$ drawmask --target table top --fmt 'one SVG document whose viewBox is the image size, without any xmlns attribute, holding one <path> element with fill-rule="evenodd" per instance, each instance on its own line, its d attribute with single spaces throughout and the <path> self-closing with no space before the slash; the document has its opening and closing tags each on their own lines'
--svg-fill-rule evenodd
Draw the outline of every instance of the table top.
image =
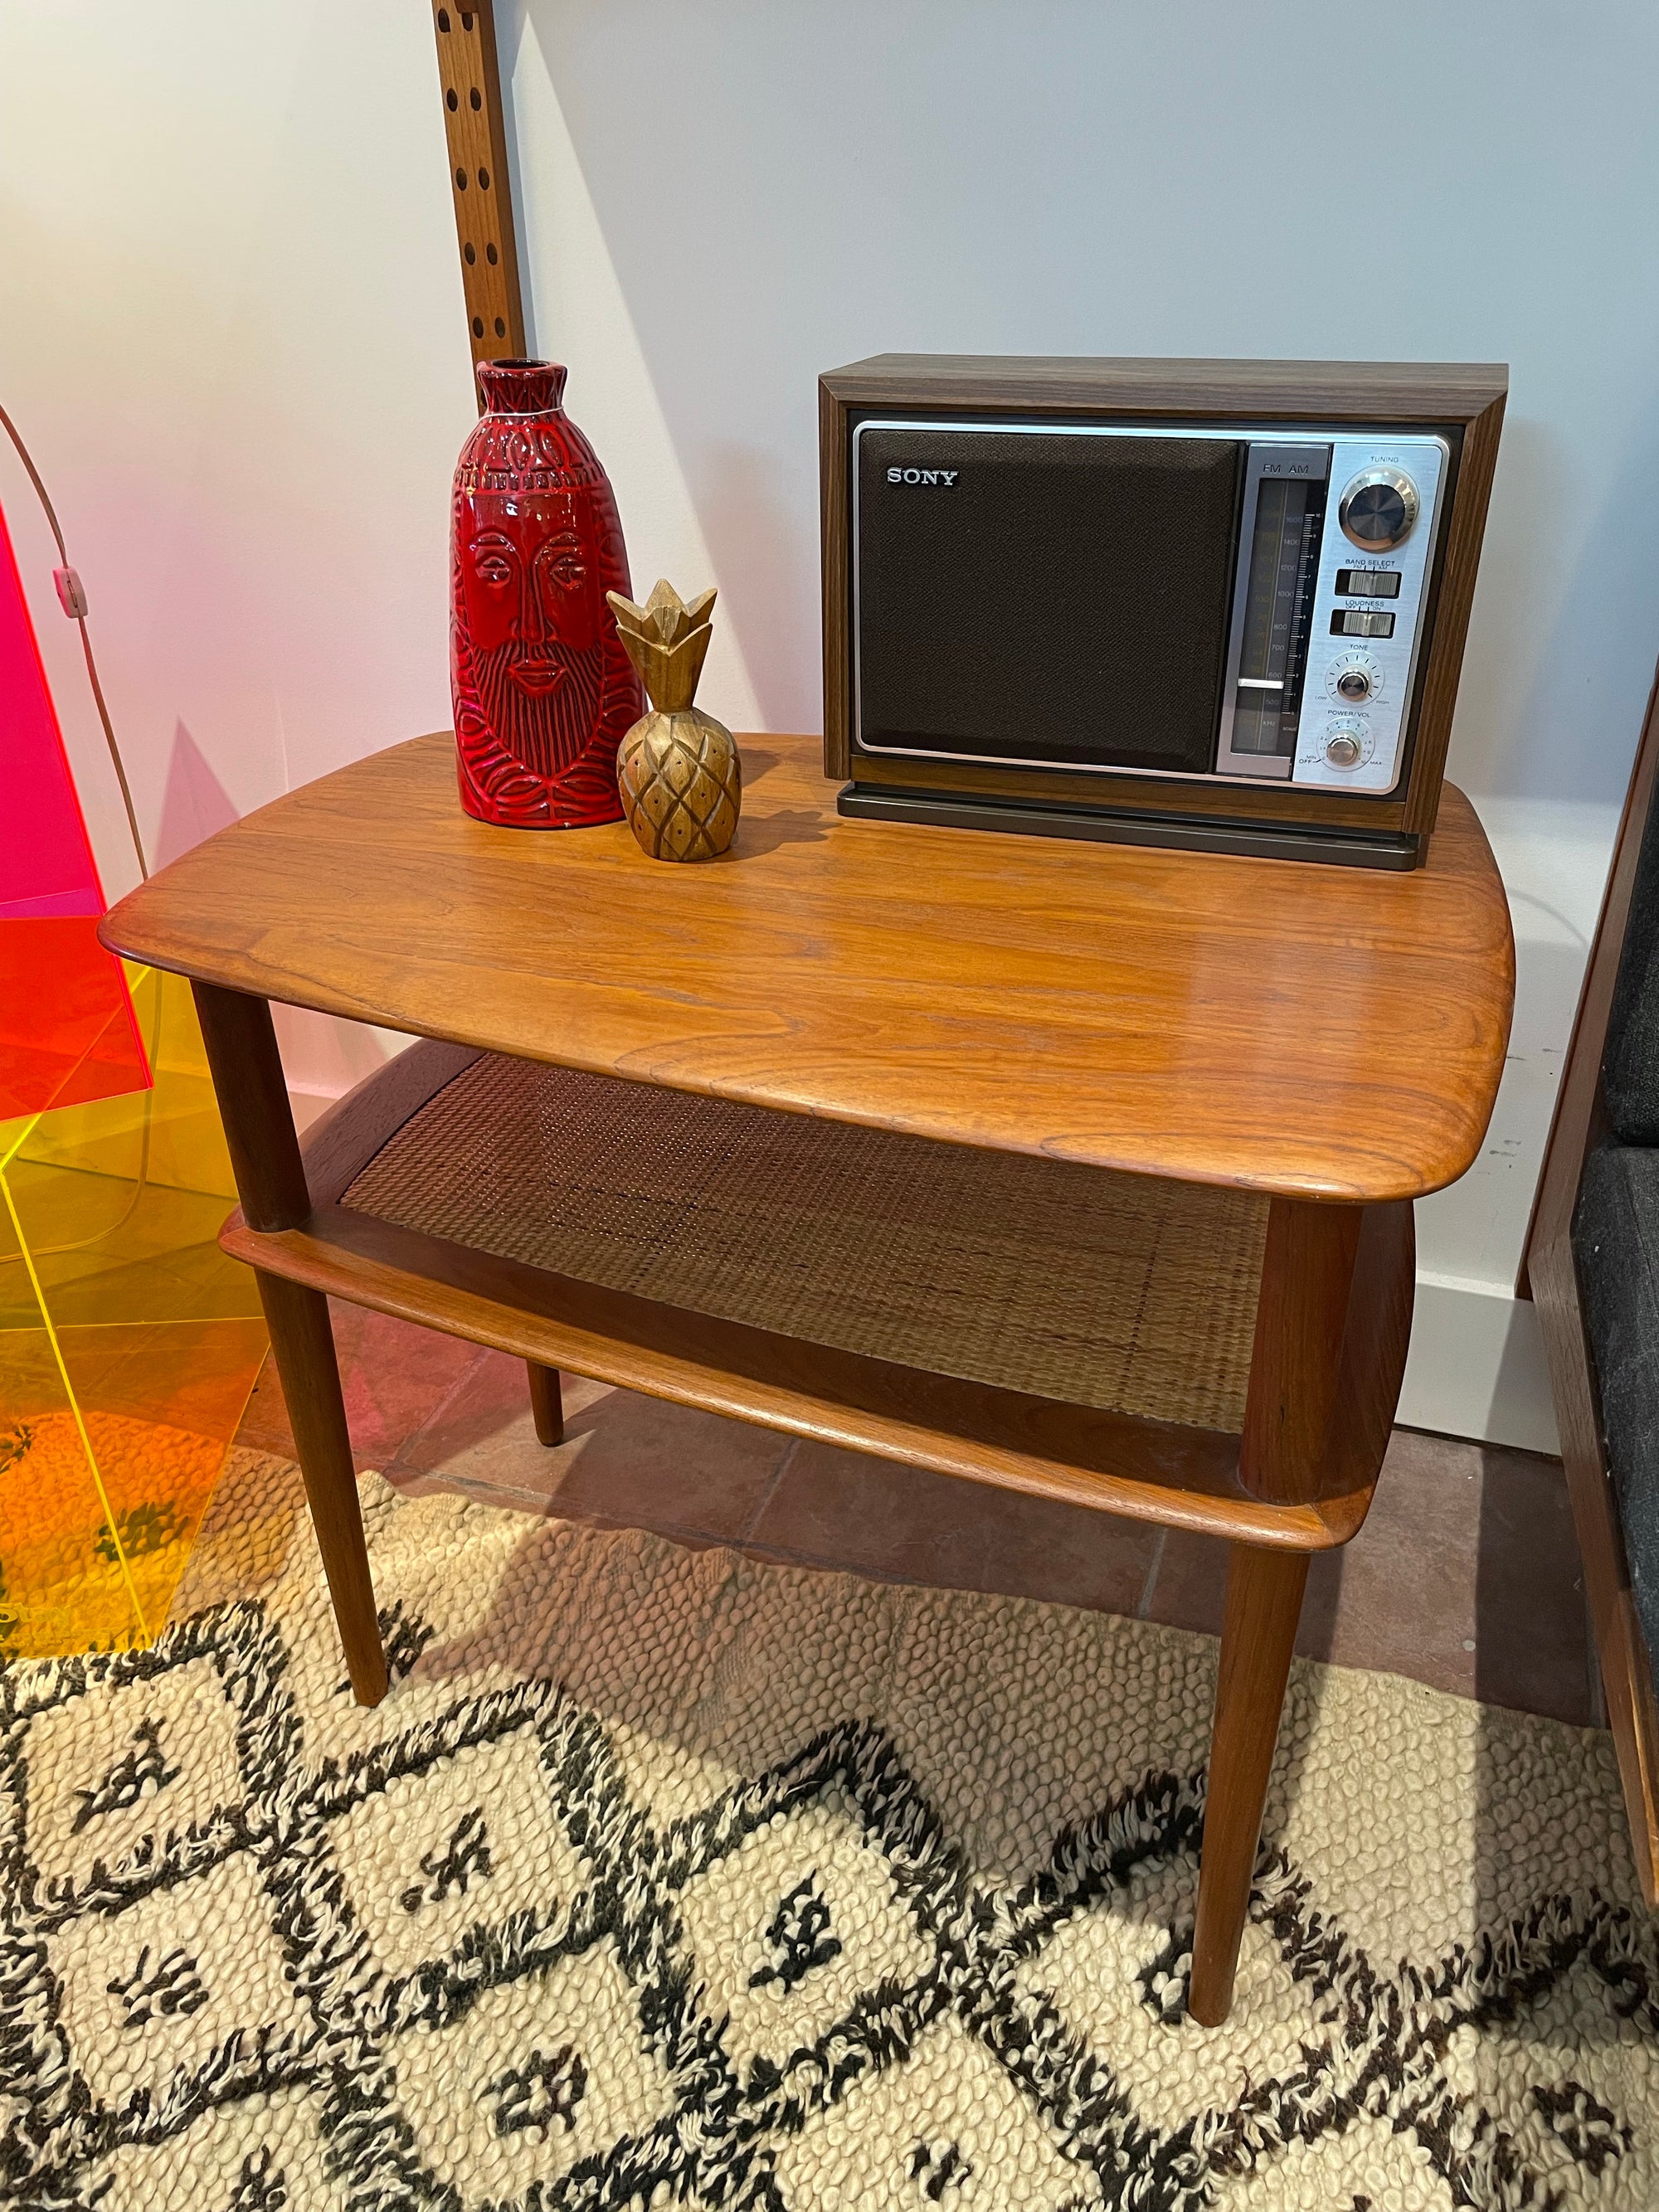
<svg viewBox="0 0 1659 2212">
<path fill-rule="evenodd" d="M 493 828 L 465 817 L 457 799 L 452 738 L 443 732 L 391 748 L 289 794 L 203 842 L 112 909 L 100 933 L 123 955 L 231 988 L 365 1022 L 591 1071 L 944 1139 L 1294 1196 L 1355 1201 L 1416 1196 L 1456 1179 L 1477 1155 L 1501 1074 L 1513 994 L 1513 947 L 1502 884 L 1474 809 L 1448 786 L 1427 866 L 1411 874 L 840 818 L 815 737 L 743 737 L 744 814 L 732 852 L 701 866 L 651 862 L 623 824 L 556 833 Z"/>
</svg>

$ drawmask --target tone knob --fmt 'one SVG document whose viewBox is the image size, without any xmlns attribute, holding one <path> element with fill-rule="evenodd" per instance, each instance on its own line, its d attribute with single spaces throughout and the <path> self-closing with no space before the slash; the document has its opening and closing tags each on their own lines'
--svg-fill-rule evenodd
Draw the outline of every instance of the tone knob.
<svg viewBox="0 0 1659 2212">
<path fill-rule="evenodd" d="M 1363 740 L 1356 732 L 1346 730 L 1339 730 L 1328 735 L 1325 747 L 1326 757 L 1330 765 L 1340 769 L 1351 769 L 1359 764 L 1364 752 Z"/>
<path fill-rule="evenodd" d="M 1341 495 L 1338 511 L 1340 527 L 1350 542 L 1362 550 L 1372 553 L 1390 551 L 1406 540 L 1416 523 L 1419 510 L 1419 492 L 1411 479 L 1397 469 L 1379 467 L 1364 471 L 1353 479 Z"/>
<path fill-rule="evenodd" d="M 1371 674 L 1363 667 L 1353 666 L 1343 669 L 1336 678 L 1335 690 L 1343 699 L 1352 703 L 1361 703 L 1370 696 L 1374 687 Z"/>
</svg>

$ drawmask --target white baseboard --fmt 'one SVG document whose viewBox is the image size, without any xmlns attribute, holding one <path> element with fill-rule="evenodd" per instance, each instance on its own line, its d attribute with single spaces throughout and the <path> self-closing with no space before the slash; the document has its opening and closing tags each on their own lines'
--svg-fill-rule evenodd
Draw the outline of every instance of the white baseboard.
<svg viewBox="0 0 1659 2212">
<path fill-rule="evenodd" d="M 1553 1455 L 1560 1450 L 1536 1308 L 1496 1286 L 1420 1274 L 1418 1280 L 1412 1340 L 1398 1416 L 1401 1424 Z"/>
</svg>

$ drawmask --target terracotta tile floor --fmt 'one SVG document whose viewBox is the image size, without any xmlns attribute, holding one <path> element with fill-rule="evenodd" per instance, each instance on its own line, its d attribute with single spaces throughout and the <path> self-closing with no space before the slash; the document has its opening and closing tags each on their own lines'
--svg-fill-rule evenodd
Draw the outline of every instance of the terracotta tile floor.
<svg viewBox="0 0 1659 2212">
<path fill-rule="evenodd" d="M 1224 1558 L 1216 1540 L 1141 1528 L 1073 1507 L 1040 1503 L 783 1437 L 568 1376 L 565 1444 L 547 1451 L 534 1438 L 522 1364 L 380 1316 L 337 1305 L 335 1328 L 357 1462 L 410 1487 L 450 1486 L 498 1504 L 599 1524 L 646 1527 L 690 1543 L 730 1543 L 763 1556 L 892 1579 L 1039 1596 L 1216 1632 L 1220 1621 Z M 1307 1655 L 1408 1674 L 1443 1690 L 1583 1723 L 1592 1718 L 1581 1573 L 1559 1462 L 1533 1455 L 1397 1430 L 1370 1517 L 1354 1543 L 1314 1563 L 1298 1646 Z M 240 1441 L 286 1454 L 293 1449 L 279 1386 L 268 1363 L 243 1422 Z"/>
</svg>

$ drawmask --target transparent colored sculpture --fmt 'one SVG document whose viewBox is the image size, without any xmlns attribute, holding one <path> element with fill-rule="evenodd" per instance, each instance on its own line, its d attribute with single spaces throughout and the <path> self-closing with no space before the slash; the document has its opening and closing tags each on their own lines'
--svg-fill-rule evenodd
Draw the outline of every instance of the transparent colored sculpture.
<svg viewBox="0 0 1659 2212">
<path fill-rule="evenodd" d="M 45 1656 L 144 1644 L 158 1631 L 266 1348 L 251 1276 L 218 1250 L 216 1233 L 232 1200 L 233 1181 L 187 987 L 176 978 L 124 968 L 95 942 L 104 901 L 3 517 L 0 520 L 0 1656 Z"/>
</svg>

